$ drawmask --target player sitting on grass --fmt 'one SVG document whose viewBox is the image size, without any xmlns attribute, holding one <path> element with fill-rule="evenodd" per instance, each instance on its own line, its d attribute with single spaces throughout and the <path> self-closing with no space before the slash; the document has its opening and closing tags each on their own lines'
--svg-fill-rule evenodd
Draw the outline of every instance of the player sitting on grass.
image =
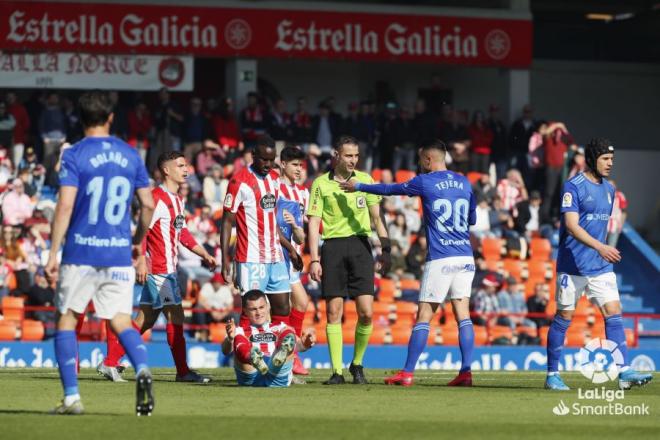
<svg viewBox="0 0 660 440">
<path fill-rule="evenodd" d="M 302 338 L 297 340 L 294 330 L 284 323 L 271 324 L 270 307 L 265 294 L 259 290 L 252 290 L 245 293 L 242 298 L 242 305 L 243 315 L 250 323 L 237 327 L 231 319 L 226 326 L 227 338 L 223 341 L 222 348 L 224 355 L 235 352 L 235 371 L 238 384 L 242 386 L 269 387 L 288 387 L 291 383 L 294 351 L 302 352 L 307 350 L 315 344 L 315 336 L 312 330 L 303 331 Z"/>
</svg>

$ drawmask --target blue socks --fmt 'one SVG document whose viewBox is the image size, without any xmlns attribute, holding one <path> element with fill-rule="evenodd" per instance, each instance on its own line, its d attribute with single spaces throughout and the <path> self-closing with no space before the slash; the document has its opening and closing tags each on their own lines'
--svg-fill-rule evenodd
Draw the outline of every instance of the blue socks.
<svg viewBox="0 0 660 440">
<path fill-rule="evenodd" d="M 627 367 L 628 365 L 627 343 L 621 314 L 617 314 L 605 318 L 605 331 L 607 339 L 616 343 L 618 348 L 623 356 L 624 363 L 618 367 Z"/>
<path fill-rule="evenodd" d="M 143 369 L 147 368 L 147 350 L 138 331 L 133 328 L 128 328 L 118 335 L 120 342 L 127 354 L 135 370 L 136 374 L 139 374 Z"/>
<path fill-rule="evenodd" d="M 65 396 L 71 396 L 79 394 L 77 378 L 77 352 L 78 350 L 76 332 L 72 330 L 58 330 L 54 339 L 55 353 L 61 380 L 63 387 Z"/>
<path fill-rule="evenodd" d="M 472 321 L 470 319 L 466 319 L 459 322 L 458 326 L 459 328 L 459 345 L 461 353 L 461 368 L 459 374 L 471 370 L 472 355 L 474 346 L 474 330 Z"/>
<path fill-rule="evenodd" d="M 426 345 L 429 333 L 430 327 L 429 323 L 420 322 L 414 326 L 409 340 L 407 358 L 403 371 L 410 373 L 414 372 L 416 364 L 420 356 Z"/>
<path fill-rule="evenodd" d="M 563 348 L 566 333 L 571 321 L 565 319 L 558 315 L 555 316 L 548 332 L 547 339 L 547 369 L 548 373 L 557 373 L 560 355 Z"/>
</svg>

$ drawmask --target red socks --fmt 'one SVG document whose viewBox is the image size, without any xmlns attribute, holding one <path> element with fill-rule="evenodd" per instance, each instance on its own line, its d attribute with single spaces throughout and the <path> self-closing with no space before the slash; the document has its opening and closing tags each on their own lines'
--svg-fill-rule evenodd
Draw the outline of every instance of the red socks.
<svg viewBox="0 0 660 440">
<path fill-rule="evenodd" d="M 176 325 L 168 322 L 166 329 L 167 333 L 167 338 L 176 367 L 178 376 L 184 376 L 190 371 L 187 364 L 186 351 L 186 344 L 182 325 Z"/>
<path fill-rule="evenodd" d="M 243 335 L 237 335 L 234 340 L 234 352 L 237 360 L 241 363 L 246 364 L 250 364 L 250 354 L 252 345 L 248 338 Z"/>
<path fill-rule="evenodd" d="M 305 315 L 305 312 L 292 308 L 289 317 L 289 323 L 291 327 L 295 330 L 295 334 L 300 337 L 302 333 L 302 328 Z"/>
<path fill-rule="evenodd" d="M 121 359 L 125 354 L 124 348 L 121 345 L 117 336 L 111 327 L 110 320 L 105 320 L 106 329 L 107 355 L 104 361 L 104 365 L 110 367 L 117 367 Z M 137 331 L 141 333 L 141 330 L 133 320 L 132 325 Z"/>
<path fill-rule="evenodd" d="M 283 324 L 289 325 L 289 316 L 287 315 L 272 315 L 272 319 L 271 321 L 273 325 L 278 325 L 281 323 L 285 323 Z"/>
</svg>

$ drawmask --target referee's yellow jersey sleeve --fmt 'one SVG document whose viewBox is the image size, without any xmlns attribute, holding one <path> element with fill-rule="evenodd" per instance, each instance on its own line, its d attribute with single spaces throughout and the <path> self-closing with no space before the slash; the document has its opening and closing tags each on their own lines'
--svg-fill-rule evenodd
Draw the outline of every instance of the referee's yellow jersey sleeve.
<svg viewBox="0 0 660 440">
<path fill-rule="evenodd" d="M 310 193 L 309 205 L 307 213 L 307 216 L 322 217 L 323 210 L 324 206 L 323 201 L 323 196 L 320 181 L 323 177 L 323 175 L 318 177 L 313 181 Z"/>
<path fill-rule="evenodd" d="M 366 195 L 367 206 L 371 206 L 374 205 L 379 204 L 382 198 L 380 195 L 365 193 Z M 373 179 L 369 173 L 359 172 L 359 175 L 356 171 L 356 176 L 359 181 L 366 184 L 371 184 L 375 183 Z"/>
</svg>

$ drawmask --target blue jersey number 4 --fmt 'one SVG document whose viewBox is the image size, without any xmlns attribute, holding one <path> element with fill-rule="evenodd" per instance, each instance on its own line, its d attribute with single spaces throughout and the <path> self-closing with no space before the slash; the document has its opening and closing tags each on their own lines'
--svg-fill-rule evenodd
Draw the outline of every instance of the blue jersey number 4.
<svg viewBox="0 0 660 440">
<path fill-rule="evenodd" d="M 469 201 L 466 199 L 456 199 L 452 205 L 452 200 L 444 199 L 438 199 L 433 202 L 433 211 L 439 213 L 436 222 L 436 226 L 440 232 L 466 232 L 468 229 L 468 221 Z"/>
<path fill-rule="evenodd" d="M 109 179 L 106 193 L 107 198 L 103 212 L 105 221 L 110 225 L 116 225 L 120 224 L 126 212 L 128 206 L 127 202 L 130 196 L 130 182 L 126 177 L 120 176 L 116 176 Z M 101 199 L 104 191 L 104 177 L 96 176 L 88 182 L 86 189 L 86 195 L 91 195 L 90 206 L 88 216 L 88 224 L 95 225 L 98 223 Z"/>
</svg>

